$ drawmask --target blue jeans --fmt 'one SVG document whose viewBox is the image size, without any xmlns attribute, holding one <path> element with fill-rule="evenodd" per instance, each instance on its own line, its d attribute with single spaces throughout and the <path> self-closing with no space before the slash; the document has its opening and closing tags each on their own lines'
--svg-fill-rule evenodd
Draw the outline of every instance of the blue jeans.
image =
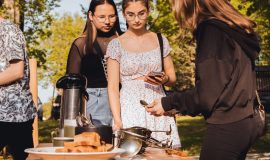
<svg viewBox="0 0 270 160">
<path fill-rule="evenodd" d="M 89 99 L 87 103 L 87 113 L 90 114 L 91 114 L 93 121 L 94 125 L 98 126 L 101 125 L 106 125 L 111 126 L 112 124 L 112 114 L 109 105 L 108 93 L 108 89 L 106 88 L 87 88 L 87 91 L 89 95 Z"/>
</svg>

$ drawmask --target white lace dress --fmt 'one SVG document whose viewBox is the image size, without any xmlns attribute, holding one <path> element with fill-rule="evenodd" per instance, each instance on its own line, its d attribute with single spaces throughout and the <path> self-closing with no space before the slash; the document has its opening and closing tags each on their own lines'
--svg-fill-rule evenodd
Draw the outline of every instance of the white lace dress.
<svg viewBox="0 0 270 160">
<path fill-rule="evenodd" d="M 169 138 L 171 140 L 174 147 L 179 147 L 181 146 L 177 128 L 174 118 L 165 116 L 157 117 L 151 115 L 145 111 L 144 107 L 140 104 L 140 100 L 144 100 L 149 103 L 150 103 L 155 99 L 165 96 L 164 92 L 161 86 L 152 85 L 141 80 L 135 80 L 138 78 L 147 74 L 152 71 L 161 71 L 161 57 L 160 48 L 158 47 L 155 49 L 147 52 L 139 53 L 134 53 L 128 52 L 123 48 L 121 46 L 120 40 L 116 38 L 109 43 L 107 50 L 106 58 L 110 58 L 116 60 L 120 65 L 120 79 L 122 86 L 120 93 L 121 116 L 123 125 L 123 128 L 128 128 L 136 126 L 144 127 L 149 129 L 153 131 L 168 130 L 171 125 L 172 129 L 172 133 L 171 136 L 167 136 L 165 133 L 161 133 L 153 132 L 152 137 L 160 141 L 165 140 Z M 168 55 L 171 50 L 167 39 L 163 36 L 164 50 L 164 58 Z"/>
</svg>

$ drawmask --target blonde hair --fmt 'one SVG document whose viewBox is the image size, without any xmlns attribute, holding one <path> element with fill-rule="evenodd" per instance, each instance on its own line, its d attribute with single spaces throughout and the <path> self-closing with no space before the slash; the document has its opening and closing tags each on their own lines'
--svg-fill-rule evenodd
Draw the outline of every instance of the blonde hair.
<svg viewBox="0 0 270 160">
<path fill-rule="evenodd" d="M 247 33 L 251 33 L 254 32 L 253 28 L 256 27 L 256 24 L 248 18 L 240 13 L 232 6 L 228 0 L 170 0 L 176 20 L 178 21 L 181 27 L 190 27 L 193 31 L 196 30 L 198 24 L 202 21 L 208 19 L 217 19 L 224 22 L 233 28 L 239 27 L 246 31 Z"/>
</svg>

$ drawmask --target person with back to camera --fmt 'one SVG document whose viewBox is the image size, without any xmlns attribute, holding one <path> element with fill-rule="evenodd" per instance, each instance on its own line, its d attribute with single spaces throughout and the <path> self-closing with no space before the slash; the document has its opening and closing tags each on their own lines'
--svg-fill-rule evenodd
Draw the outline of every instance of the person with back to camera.
<svg viewBox="0 0 270 160">
<path fill-rule="evenodd" d="M 163 36 L 159 38 L 164 42 L 162 47 L 164 51 L 164 54 L 161 60 L 161 52 L 157 34 L 147 30 L 146 27 L 147 20 L 149 13 L 149 0 L 123 0 L 122 5 L 123 13 L 128 25 L 127 31 L 119 37 L 111 41 L 108 47 L 106 56 L 108 68 L 108 85 L 109 101 L 113 116 L 113 129 L 118 130 L 122 128 L 141 127 L 155 131 L 170 130 L 170 125 L 172 129 L 172 134 L 170 138 L 164 133 L 153 132 L 151 136 L 160 141 L 169 139 L 172 143 L 173 147 L 177 148 L 180 147 L 180 140 L 174 118 L 167 116 L 155 117 L 148 114 L 140 103 L 140 100 L 144 100 L 148 102 L 165 95 L 162 85 L 172 86 L 175 83 L 176 79 L 173 63 L 169 54 L 171 50 L 168 40 Z M 164 61 L 164 72 L 153 78 L 151 73 L 162 71 L 162 61 Z M 121 82 L 122 87 L 119 93 L 119 82 Z"/>
<path fill-rule="evenodd" d="M 82 36 L 76 39 L 72 44 L 68 58 L 67 67 L 66 73 L 73 73 L 85 75 L 87 79 L 87 91 L 89 95 L 89 99 L 87 103 L 87 113 L 91 114 L 93 121 L 94 125 L 111 125 L 112 119 L 111 112 L 109 106 L 107 89 L 106 68 L 106 64 L 103 60 L 104 55 L 106 52 L 107 46 L 110 41 L 122 33 L 120 26 L 115 3 L 111 0 L 92 0 L 90 4 L 89 9 L 87 13 L 87 20 L 84 31 Z"/>
<path fill-rule="evenodd" d="M 28 57 L 26 51 L 26 44 L 24 36 L 21 30 L 14 24 L 4 19 L 0 15 L 0 131 L 0 151 L 7 145 L 14 160 L 21 160 L 27 158 L 28 154 L 24 152 L 25 149 L 33 147 L 33 129 L 32 125 L 37 114 L 37 109 L 33 102 L 32 96 L 30 92 L 29 85 L 29 62 Z M 3 4 L 3 0 L 0 0 L 0 9 Z"/>
<path fill-rule="evenodd" d="M 181 27 L 186 27 L 192 29 L 195 37 L 197 46 L 196 51 L 196 80 L 195 87 L 189 91 L 181 92 L 176 92 L 170 96 L 159 99 L 157 99 L 146 107 L 148 112 L 157 116 L 163 115 L 165 111 L 168 111 L 174 108 L 184 115 L 190 115 L 194 116 L 201 114 L 205 117 L 207 124 L 207 129 L 204 137 L 200 155 L 200 160 L 244 160 L 249 149 L 259 136 L 261 126 L 257 125 L 256 118 L 254 118 L 254 108 L 256 100 L 256 93 L 255 60 L 258 55 L 260 50 L 258 38 L 254 31 L 255 23 L 239 13 L 227 0 L 171 0 L 172 5 L 175 16 Z"/>
</svg>

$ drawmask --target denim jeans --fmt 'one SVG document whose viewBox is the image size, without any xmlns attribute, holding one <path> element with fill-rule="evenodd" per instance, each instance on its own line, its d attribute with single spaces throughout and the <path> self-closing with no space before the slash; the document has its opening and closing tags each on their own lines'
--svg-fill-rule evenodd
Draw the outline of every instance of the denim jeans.
<svg viewBox="0 0 270 160">
<path fill-rule="evenodd" d="M 90 114 L 91 114 L 93 121 L 94 125 L 98 126 L 101 125 L 106 125 L 111 126 L 112 124 L 112 116 L 111 111 L 109 105 L 108 93 L 108 89 L 106 88 L 87 88 L 87 91 L 89 95 L 89 99 L 87 103 L 87 113 Z"/>
</svg>

